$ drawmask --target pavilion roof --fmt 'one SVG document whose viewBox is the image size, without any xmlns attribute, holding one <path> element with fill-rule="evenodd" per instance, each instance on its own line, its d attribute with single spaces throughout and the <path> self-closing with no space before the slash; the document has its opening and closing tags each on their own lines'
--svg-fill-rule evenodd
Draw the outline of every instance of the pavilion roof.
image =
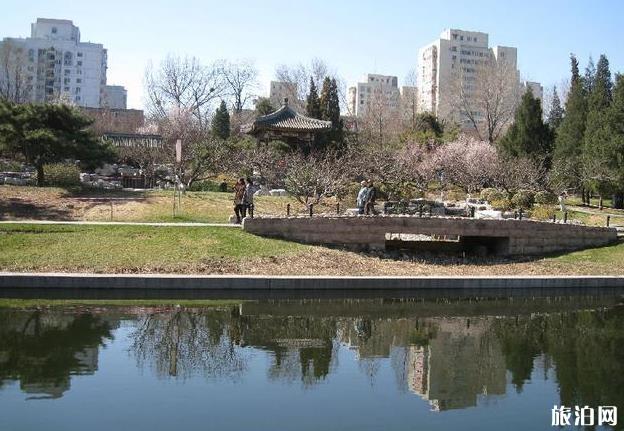
<svg viewBox="0 0 624 431">
<path fill-rule="evenodd" d="M 281 108 L 274 112 L 267 115 L 258 117 L 251 123 L 244 126 L 243 131 L 250 134 L 264 130 L 311 132 L 329 130 L 332 125 L 330 121 L 319 120 L 301 115 L 289 107 L 286 99 Z"/>
</svg>

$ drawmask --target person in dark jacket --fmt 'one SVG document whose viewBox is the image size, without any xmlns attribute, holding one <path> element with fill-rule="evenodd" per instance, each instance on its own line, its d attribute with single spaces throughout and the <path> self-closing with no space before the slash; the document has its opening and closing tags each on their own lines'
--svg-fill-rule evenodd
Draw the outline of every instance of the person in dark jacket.
<svg viewBox="0 0 624 431">
<path fill-rule="evenodd" d="M 373 214 L 375 213 L 375 207 L 374 209 L 376 198 L 376 189 L 372 181 L 370 180 L 369 179 L 368 184 L 367 200 L 366 202 L 365 211 L 366 215 Z"/>
</svg>

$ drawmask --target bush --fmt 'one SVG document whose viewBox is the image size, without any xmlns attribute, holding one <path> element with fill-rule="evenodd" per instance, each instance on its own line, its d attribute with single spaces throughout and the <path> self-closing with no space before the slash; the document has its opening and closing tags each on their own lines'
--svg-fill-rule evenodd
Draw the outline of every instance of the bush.
<svg viewBox="0 0 624 431">
<path fill-rule="evenodd" d="M 531 191 L 527 190 L 520 190 L 512 197 L 511 201 L 514 208 L 530 209 L 534 202 L 534 198 L 535 194 Z"/>
<path fill-rule="evenodd" d="M 502 200 L 506 198 L 506 194 L 503 192 L 497 189 L 493 188 L 486 188 L 481 191 L 480 196 L 481 198 L 489 203 L 496 201 Z"/>
<path fill-rule="evenodd" d="M 505 198 L 502 199 L 494 200 L 493 201 L 489 202 L 493 210 L 506 211 L 512 209 L 512 203 L 509 199 Z"/>
<path fill-rule="evenodd" d="M 186 190 L 194 192 L 221 192 L 221 186 L 219 181 L 211 180 L 204 180 L 202 181 L 196 181 L 191 184 L 191 186 Z M 226 190 L 230 191 L 231 187 L 228 185 Z"/>
<path fill-rule="evenodd" d="M 445 193 L 445 200 L 454 201 L 463 201 L 466 199 L 467 195 L 465 192 L 457 190 L 452 190 Z"/>
<path fill-rule="evenodd" d="M 69 164 L 49 164 L 44 166 L 45 183 L 52 186 L 65 187 L 77 186 L 80 185 L 80 170 L 77 166 Z"/>
<path fill-rule="evenodd" d="M 556 213 L 555 207 L 548 205 L 536 205 L 530 212 L 529 217 L 540 220 L 551 220 Z"/>
<path fill-rule="evenodd" d="M 559 201 L 558 200 L 557 196 L 553 193 L 548 191 L 541 191 L 537 193 L 536 193 L 534 198 L 535 202 L 536 203 L 542 205 L 551 205 L 555 204 Z"/>
</svg>

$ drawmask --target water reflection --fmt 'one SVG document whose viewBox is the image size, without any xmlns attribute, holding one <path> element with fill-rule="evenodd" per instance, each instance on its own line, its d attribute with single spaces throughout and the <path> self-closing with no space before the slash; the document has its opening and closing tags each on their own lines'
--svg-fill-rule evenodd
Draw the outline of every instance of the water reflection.
<svg viewBox="0 0 624 431">
<path fill-rule="evenodd" d="M 423 398 L 435 412 L 477 406 L 480 400 L 502 398 L 509 389 L 508 378 L 516 392 L 521 393 L 539 364 L 546 376 L 555 375 L 562 405 L 624 405 L 624 373 L 624 308 L 610 300 L 557 298 L 538 300 L 448 302 L 444 301 L 312 300 L 243 303 L 239 306 L 222 309 L 187 308 L 83 310 L 79 312 L 55 309 L 27 311 L 0 310 L 0 382 L 18 381 L 22 391 L 32 397 L 60 397 L 70 389 L 71 375 L 96 373 L 100 349 L 111 340 L 117 328 L 130 326 L 127 336 L 130 356 L 138 368 L 152 370 L 160 379 L 186 379 L 196 377 L 241 381 L 249 374 L 253 355 L 265 354 L 264 371 L 269 381 L 301 385 L 306 388 L 328 381 L 339 367 L 339 350 L 354 352 L 362 377 L 374 384 L 383 363 L 390 364 L 398 389 Z"/>
<path fill-rule="evenodd" d="M 21 391 L 34 395 L 30 398 L 58 398 L 70 389 L 70 375 L 91 374 L 97 371 L 99 347 L 112 338 L 112 330 L 117 327 L 118 321 L 89 313 L 71 314 L 60 312 L 48 312 L 38 311 L 24 312 L 2 310 L 0 314 L 0 391 L 3 384 L 11 380 L 19 380 Z"/>
</svg>

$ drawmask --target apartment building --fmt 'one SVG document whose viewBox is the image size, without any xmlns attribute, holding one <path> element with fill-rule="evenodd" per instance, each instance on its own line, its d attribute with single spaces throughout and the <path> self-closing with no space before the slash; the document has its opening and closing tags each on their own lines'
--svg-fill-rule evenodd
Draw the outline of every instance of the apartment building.
<svg viewBox="0 0 624 431">
<path fill-rule="evenodd" d="M 26 38 L 4 38 L 0 44 L 0 54 L 10 67 L 0 72 L 0 84 L 7 89 L 18 88 L 21 95 L 20 100 L 35 102 L 49 102 L 60 99 L 84 107 L 100 108 L 105 100 L 117 107 L 125 107 L 126 90 L 116 86 L 107 88 L 106 74 L 107 70 L 107 50 L 99 43 L 82 42 L 79 28 L 71 20 L 38 18 L 31 26 L 31 36 Z"/>
<path fill-rule="evenodd" d="M 381 104 L 386 108 L 395 109 L 399 107 L 401 95 L 398 85 L 398 78 L 395 76 L 391 76 L 375 74 L 369 74 L 355 85 L 348 89 L 348 95 L 347 106 L 349 114 L 359 117 L 363 116 L 371 107 Z"/>
<path fill-rule="evenodd" d="M 469 98 L 474 92 L 478 75 L 483 68 L 494 63 L 500 66 L 504 65 L 513 81 L 509 87 L 516 88 L 521 87 L 517 65 L 517 48 L 504 46 L 489 47 L 489 37 L 487 33 L 454 29 L 449 29 L 442 32 L 439 38 L 419 50 L 418 65 L 418 103 L 420 112 L 430 112 L 441 118 L 451 119 L 461 125 L 468 125 L 469 121 L 456 109 L 458 93 Z M 484 113 L 473 112 L 477 118 Z M 533 89 L 539 83 L 531 83 Z"/>
</svg>

